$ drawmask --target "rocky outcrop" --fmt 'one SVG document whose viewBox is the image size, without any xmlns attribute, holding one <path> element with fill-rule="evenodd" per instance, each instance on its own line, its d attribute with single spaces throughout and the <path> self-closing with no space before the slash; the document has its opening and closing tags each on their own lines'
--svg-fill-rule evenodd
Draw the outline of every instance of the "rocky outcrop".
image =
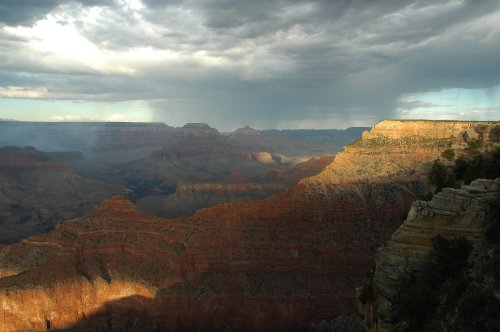
<svg viewBox="0 0 500 332">
<path fill-rule="evenodd" d="M 433 247 L 432 241 L 438 234 L 450 239 L 463 237 L 470 241 L 473 245 L 477 245 L 484 236 L 485 229 L 489 226 L 486 217 L 491 205 L 500 201 L 500 179 L 494 180 L 477 180 L 468 185 L 458 189 L 445 188 L 428 202 L 418 200 L 413 203 L 405 221 L 386 243 L 378 250 L 375 261 L 376 267 L 373 278 L 373 287 L 374 299 L 359 307 L 364 316 L 366 328 L 370 331 L 390 331 L 394 329 L 391 323 L 391 318 L 394 314 L 393 305 L 398 302 L 401 283 L 405 276 L 411 273 L 419 275 L 429 260 L 429 254 Z"/>
<path fill-rule="evenodd" d="M 254 152 L 252 153 L 251 154 L 252 158 L 260 163 L 265 164 L 274 164 L 275 162 L 273 158 L 272 154 L 271 154 L 267 152 Z"/>
<path fill-rule="evenodd" d="M 451 140 L 456 143 L 466 142 L 483 138 L 487 141 L 497 141 L 497 135 L 499 128 L 498 122 L 494 121 L 452 121 L 444 120 L 440 121 L 430 120 L 385 120 L 374 126 L 373 131 L 363 133 L 363 139 L 367 139 L 379 137 L 384 137 L 392 139 L 398 139 L 408 137 L 420 136 L 438 139 L 444 139 Z"/>
</svg>

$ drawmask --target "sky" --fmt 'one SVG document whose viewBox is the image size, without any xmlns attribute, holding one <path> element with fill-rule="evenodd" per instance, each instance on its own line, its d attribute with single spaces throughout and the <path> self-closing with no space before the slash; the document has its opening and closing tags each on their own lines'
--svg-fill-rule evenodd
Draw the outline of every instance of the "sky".
<svg viewBox="0 0 500 332">
<path fill-rule="evenodd" d="M 159 121 L 178 127 L 188 122 L 205 122 L 221 130 L 231 130 L 246 125 L 258 128 L 345 128 L 351 126 L 370 126 L 383 119 L 392 118 L 478 120 L 500 120 L 500 0 L 474 0 L 467 1 L 325 0 L 169 0 L 0 0 L 0 118 L 30 121 Z"/>
</svg>

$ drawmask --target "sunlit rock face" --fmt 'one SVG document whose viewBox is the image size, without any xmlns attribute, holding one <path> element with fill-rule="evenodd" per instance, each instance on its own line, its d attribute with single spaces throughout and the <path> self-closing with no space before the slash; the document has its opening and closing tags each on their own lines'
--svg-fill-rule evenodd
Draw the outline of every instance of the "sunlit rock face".
<svg viewBox="0 0 500 332">
<path fill-rule="evenodd" d="M 405 221 L 382 247 L 377 252 L 375 261 L 376 265 L 373 280 L 373 286 L 374 300 L 360 306 L 360 311 L 365 318 L 365 328 L 370 331 L 393 331 L 395 327 L 391 323 L 391 318 L 394 314 L 392 305 L 397 304 L 401 285 L 401 281 L 406 274 L 411 273 L 418 276 L 422 271 L 429 260 L 429 254 L 433 248 L 432 240 L 439 234 L 449 239 L 464 237 L 475 246 L 481 241 L 488 226 L 487 216 L 492 207 L 500 201 L 500 178 L 495 180 L 479 179 L 460 189 L 445 188 L 428 202 L 418 200 L 413 203 Z M 482 254 L 488 256 L 491 252 Z M 485 257 L 475 257 L 480 260 Z"/>
<path fill-rule="evenodd" d="M 453 149 L 456 155 L 469 153 L 471 144 L 478 142 L 483 150 L 499 145 L 500 122 L 449 121 L 403 120 L 385 120 L 374 126 L 372 130 L 364 133 L 361 139 L 345 147 L 343 151 L 337 155 L 334 161 L 319 175 L 311 178 L 305 179 L 304 183 L 314 186 L 321 184 L 326 188 L 345 183 L 381 182 L 420 181 L 426 177 L 429 167 L 429 162 L 439 158 L 445 149 Z"/>
<path fill-rule="evenodd" d="M 385 120 L 374 126 L 373 130 L 364 134 L 362 138 L 385 137 L 395 139 L 406 137 L 421 136 L 438 139 L 441 138 L 452 139 L 456 142 L 466 142 L 472 139 L 477 139 L 484 136 L 485 140 L 490 140 L 492 135 L 498 135 L 498 121 L 451 121 L 445 120 L 441 121 L 437 120 Z"/>
<path fill-rule="evenodd" d="M 355 287 L 361 283 L 372 263 L 375 249 L 397 229 L 414 200 L 426 191 L 425 177 L 429 162 L 449 146 L 448 139 L 459 148 L 461 143 L 450 138 L 411 136 L 411 140 L 378 136 L 375 142 L 366 137 L 347 147 L 317 176 L 305 179 L 291 190 L 262 200 L 226 203 L 200 210 L 191 217 L 164 219 L 136 211 L 130 203 L 121 197 L 114 197 L 87 217 L 57 226 L 52 232 L 29 238 L 17 244 L 0 248 L 0 270 L 9 277 L 0 278 L 0 301 L 3 305 L 0 315 L 0 329 L 38 329 L 50 323 L 53 328 L 85 327 L 116 329 L 137 324 L 143 329 L 175 330 L 268 330 L 304 327 L 312 329 L 332 325 L 335 318 L 343 313 L 355 313 Z M 412 122 L 397 122 L 404 128 Z M 369 134 L 376 135 L 377 127 Z M 38 296 L 45 300 L 33 301 Z M 435 122 L 439 126 L 447 122 Z"/>
</svg>

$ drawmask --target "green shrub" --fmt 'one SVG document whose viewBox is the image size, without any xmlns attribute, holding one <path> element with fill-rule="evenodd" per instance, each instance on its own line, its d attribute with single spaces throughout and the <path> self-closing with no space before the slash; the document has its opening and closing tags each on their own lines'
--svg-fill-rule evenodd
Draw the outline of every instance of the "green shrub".
<svg viewBox="0 0 500 332">
<path fill-rule="evenodd" d="M 439 192 L 445 187 L 454 187 L 454 177 L 442 163 L 437 160 L 433 163 L 429 177 L 430 182 L 435 188 L 435 193 Z"/>
<path fill-rule="evenodd" d="M 453 172 L 457 180 L 464 180 L 464 183 L 468 184 L 472 181 L 478 178 L 485 178 L 492 179 L 500 177 L 500 148 L 496 148 L 490 152 L 483 155 L 479 155 L 468 158 L 461 156 L 456 159 L 455 164 L 453 168 Z"/>
<path fill-rule="evenodd" d="M 484 157 L 481 155 L 475 157 L 470 161 L 463 178 L 465 183 L 467 183 L 467 184 L 476 179 L 485 177 L 484 174 L 484 170 L 485 166 Z"/>
<path fill-rule="evenodd" d="M 470 142 L 468 142 L 468 148 L 471 150 L 476 150 L 482 147 L 483 146 L 483 142 L 482 139 L 478 139 Z"/>
<path fill-rule="evenodd" d="M 442 282 L 451 277 L 455 277 L 464 270 L 467 265 L 467 260 L 472 250 L 472 245 L 467 239 L 463 237 L 452 239 L 448 239 L 438 234 L 433 240 L 433 249 L 429 254 L 430 259 L 431 257 L 433 263 L 429 270 L 425 272 L 433 282 Z"/>
<path fill-rule="evenodd" d="M 455 155 L 455 153 L 453 149 L 447 149 L 443 151 L 441 155 L 444 158 L 450 160 L 454 159 Z"/>
</svg>

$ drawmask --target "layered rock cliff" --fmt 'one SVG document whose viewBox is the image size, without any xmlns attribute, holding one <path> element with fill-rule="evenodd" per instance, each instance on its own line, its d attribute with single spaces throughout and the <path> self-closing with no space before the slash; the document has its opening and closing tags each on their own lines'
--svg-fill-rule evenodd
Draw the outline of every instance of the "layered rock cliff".
<svg viewBox="0 0 500 332">
<path fill-rule="evenodd" d="M 251 177 L 239 171 L 233 171 L 217 182 L 198 182 L 178 181 L 175 193 L 170 195 L 159 195 L 151 196 L 138 200 L 136 204 L 138 209 L 147 212 L 163 217 L 170 218 L 191 215 L 198 209 L 205 208 L 224 202 L 257 199 L 282 192 L 295 186 L 299 180 L 305 177 L 317 174 L 334 159 L 329 156 L 325 156 L 318 158 L 312 158 L 307 161 L 299 163 L 291 170 L 275 167 L 270 169 L 265 176 Z"/>
<path fill-rule="evenodd" d="M 499 221 L 492 219 L 492 212 L 500 207 L 500 179 L 494 180 L 477 180 L 459 189 L 445 188 L 428 202 L 417 200 L 412 206 L 404 223 L 378 251 L 375 258 L 376 267 L 369 284 L 365 284 L 363 303 L 359 308 L 365 318 L 365 326 L 367 331 L 391 331 L 395 329 L 395 322 L 405 321 L 405 317 L 399 317 L 404 296 L 401 294 L 404 280 L 411 276 L 413 285 L 421 280 L 427 272 L 429 262 L 433 256 L 429 254 L 434 250 L 436 236 L 440 235 L 448 239 L 466 238 L 473 246 L 475 254 L 468 275 L 461 282 L 462 286 L 439 295 L 449 302 L 450 297 L 460 296 L 460 292 L 466 293 L 468 288 L 472 288 L 469 293 L 478 291 L 472 287 L 466 286 L 475 282 L 487 284 L 493 289 L 493 294 L 500 289 L 497 285 L 490 283 L 496 278 L 498 284 L 500 277 L 488 276 L 489 281 L 478 282 L 477 270 L 481 260 L 491 260 L 491 257 L 498 248 L 491 247 L 484 250 L 485 231 Z M 441 311 L 441 320 L 449 320 L 442 326 L 437 319 L 435 323 L 441 331 L 457 329 L 444 327 L 456 319 L 456 313 L 447 318 Z M 454 308 L 455 303 L 447 303 L 449 311 L 459 311 L 460 307 Z M 452 281 L 444 279 L 445 283 L 439 286 L 442 292 Z M 414 312 L 420 321 L 427 319 Z M 458 257 L 444 257 L 449 260 L 458 260 Z M 482 278 L 486 278 L 486 272 L 483 267 L 482 272 Z M 433 285 L 438 285 L 439 281 L 434 278 Z M 464 299 L 454 301 L 462 305 Z M 467 331 L 471 327 L 461 326 Z M 476 285 L 477 289 L 485 285 Z"/>
<path fill-rule="evenodd" d="M 492 121 L 476 121 L 424 120 L 386 120 L 375 125 L 372 131 L 363 134 L 363 139 L 367 139 L 379 137 L 386 137 L 392 139 L 398 139 L 408 137 L 420 136 L 437 139 L 440 138 L 450 140 L 457 143 L 468 142 L 472 140 L 483 139 L 487 141 L 498 141 L 498 132 L 499 134 L 498 122 Z"/>
<path fill-rule="evenodd" d="M 51 233 L 30 238 L 3 250 L 0 260 L 4 275 L 12 275 L 0 279 L 0 296 L 3 306 L 0 325 L 4 330 L 42 329 L 49 321 L 52 327 L 64 328 L 92 316 L 117 301 L 132 296 L 145 297 L 149 301 L 139 301 L 134 309 L 144 313 L 139 317 L 162 330 L 191 330 L 203 328 L 223 330 L 263 330 L 276 327 L 297 326 L 308 326 L 323 319 L 333 318 L 352 307 L 352 290 L 357 268 L 369 266 L 364 244 L 353 240 L 369 241 L 371 237 L 362 238 L 359 230 L 371 225 L 357 222 L 357 229 L 345 228 L 356 212 L 363 220 L 369 212 L 365 208 L 358 211 L 352 205 L 350 214 L 338 214 L 330 211 L 332 222 L 327 221 L 326 215 L 305 225 L 300 214 L 304 214 L 301 200 L 290 205 L 289 198 L 281 197 L 282 205 L 275 199 L 252 203 L 227 204 L 201 211 L 189 219 L 163 220 L 133 210 L 128 202 L 116 196 L 90 216 L 80 220 L 60 225 Z M 310 202 L 307 209 L 320 213 L 320 206 Z M 109 309 L 108 318 L 119 314 L 119 309 Z"/>
<path fill-rule="evenodd" d="M 191 183 L 184 181 L 179 181 L 177 185 L 175 193 L 167 196 L 152 196 L 142 199 L 137 202 L 137 208 L 143 211 L 155 214 L 156 215 L 169 218 L 191 215 L 198 209 L 209 207 L 224 202 L 255 199 L 264 197 L 287 190 L 286 184 L 282 182 L 267 182 L 223 183 L 210 182 L 200 183 Z"/>
<path fill-rule="evenodd" d="M 372 262 L 374 250 L 400 225 L 403 215 L 417 197 L 425 192 L 425 173 L 429 162 L 447 148 L 451 133 L 447 138 L 411 136 L 411 140 L 385 137 L 365 138 L 347 148 L 319 175 L 305 180 L 287 192 L 256 201 L 226 203 L 202 210 L 187 218 L 162 219 L 136 211 L 124 198 L 115 197 L 89 216 L 60 226 L 50 233 L 29 238 L 20 243 L 1 249 L 0 264 L 3 275 L 11 275 L 0 279 L 0 303 L 3 303 L 0 326 L 7 330 L 53 328 L 66 328 L 83 325 L 98 328 L 119 329 L 136 323 L 145 329 L 176 330 L 269 330 L 299 328 L 334 328 L 337 315 L 355 312 L 355 286 L 360 284 Z M 411 122 L 398 122 L 403 132 L 407 126 L 416 126 Z M 486 131 L 490 132 L 499 123 L 488 123 Z M 485 146 L 493 143 L 484 135 Z M 378 129 L 374 128 L 369 135 L 377 135 Z"/>
<path fill-rule="evenodd" d="M 485 122 L 406 120 L 385 120 L 374 126 L 370 132 L 365 132 L 361 139 L 345 147 L 343 151 L 337 155 L 334 162 L 325 168 L 323 172 L 315 177 L 303 180 L 305 183 L 327 187 L 338 184 L 349 183 L 377 182 L 422 181 L 427 175 L 430 167 L 429 163 L 439 158 L 443 152 L 448 149 L 454 150 L 456 155 L 468 153 L 471 143 L 479 142 L 483 151 L 500 145 L 498 133 L 500 129 L 500 122 Z"/>
<path fill-rule="evenodd" d="M 118 193 L 126 194 L 127 192 L 123 185 L 105 183 L 101 181 L 87 179 L 76 174 L 71 168 L 66 165 L 66 161 L 83 160 L 82 154 L 75 152 L 42 152 L 32 148 L 22 148 L 9 147 L 0 149 L 0 226 L 2 230 L 0 234 L 0 242 L 7 243 L 12 243 L 30 235 L 49 230 L 56 224 L 68 219 L 79 217 L 89 213 L 104 199 Z"/>
<path fill-rule="evenodd" d="M 202 198 L 181 195 L 182 199 L 175 200 L 173 209 L 189 207 L 182 212 L 189 215 L 197 208 L 205 207 L 230 199 L 250 199 L 278 192 L 293 185 L 300 178 L 317 172 L 298 172 L 290 177 L 287 171 L 292 167 L 261 148 L 271 148 L 274 152 L 282 149 L 297 152 L 296 142 L 282 137 L 264 137 L 256 147 L 249 148 L 255 142 L 246 140 L 242 147 L 205 124 L 188 124 L 181 128 L 172 128 L 162 124 L 126 123 L 56 123 L 0 122 L 0 144 L 33 144 L 55 150 L 69 147 L 85 150 L 85 160 L 81 152 L 42 152 L 33 148 L 1 148 L 0 155 L 0 221 L 4 231 L 0 234 L 0 241 L 12 242 L 31 234 L 45 231 L 65 219 L 80 216 L 91 211 L 98 202 L 114 193 L 125 193 L 124 185 L 133 191 L 132 199 L 150 196 L 148 200 L 157 200 L 158 195 L 174 194 L 178 182 L 187 180 L 196 186 L 200 184 L 225 182 L 226 173 L 237 170 L 253 177 L 248 182 L 273 182 L 261 191 L 256 185 L 248 185 L 248 195 L 237 196 L 243 191 L 229 189 L 214 199 L 207 197 L 207 190 L 200 190 Z M 146 159 L 153 147 L 163 145 L 161 160 Z M 304 154 L 308 146 L 299 151 Z M 175 213 L 164 215 L 173 216 L 180 215 Z M 314 149 L 308 153 L 316 154 Z M 281 186 L 275 182 L 282 182 Z"/>
</svg>

